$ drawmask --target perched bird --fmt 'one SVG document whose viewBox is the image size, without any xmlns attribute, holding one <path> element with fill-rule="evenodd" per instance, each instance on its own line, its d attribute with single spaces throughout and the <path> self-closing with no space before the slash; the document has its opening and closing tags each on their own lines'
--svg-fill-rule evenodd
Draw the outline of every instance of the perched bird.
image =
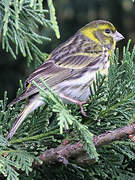
<svg viewBox="0 0 135 180">
<path fill-rule="evenodd" d="M 20 125 L 29 114 L 30 113 L 40 106 L 45 103 L 42 97 L 40 96 L 39 91 L 32 83 L 33 79 L 38 85 L 43 86 L 40 80 L 41 76 L 48 86 L 58 94 L 61 99 L 65 102 L 78 104 L 80 106 L 82 114 L 85 115 L 85 113 L 83 109 L 83 105 L 86 101 L 90 93 L 89 86 L 95 78 L 98 71 L 102 73 L 107 73 L 109 66 L 109 57 L 112 51 L 114 51 L 116 46 L 116 42 L 124 38 L 115 28 L 110 22 L 102 20 L 98 20 L 90 23 L 85 26 L 76 32 L 73 36 L 53 50 L 48 59 L 31 74 L 28 78 L 25 83 L 25 89 L 23 93 L 18 97 L 11 102 L 10 105 L 13 105 L 26 98 L 30 99 L 29 100 L 28 104 L 24 106 L 24 110 L 20 113 L 11 130 L 6 139 L 12 138 L 15 133 Z"/>
</svg>

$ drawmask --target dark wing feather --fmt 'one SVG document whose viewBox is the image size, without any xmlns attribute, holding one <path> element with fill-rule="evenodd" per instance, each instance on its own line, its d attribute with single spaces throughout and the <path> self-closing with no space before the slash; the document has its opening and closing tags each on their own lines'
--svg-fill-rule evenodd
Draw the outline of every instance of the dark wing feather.
<svg viewBox="0 0 135 180">
<path fill-rule="evenodd" d="M 68 76 L 71 75 L 71 70 L 69 69 L 58 67 L 52 62 L 48 61 L 40 66 L 42 66 L 40 69 L 40 67 L 31 74 L 28 78 L 25 83 L 26 84 L 26 88 L 21 95 L 20 95 L 9 104 L 8 106 L 11 106 L 24 99 L 34 94 L 38 93 L 38 90 L 32 83 L 33 80 L 41 86 L 44 86 L 41 83 L 40 78 L 42 77 L 50 87 L 57 83 L 58 82 L 62 81 L 63 78 Z"/>
<path fill-rule="evenodd" d="M 94 61 L 95 58 L 99 56 L 99 54 L 102 54 L 103 52 L 103 47 L 84 36 L 80 33 L 76 33 L 76 35 L 72 37 L 64 43 L 57 47 L 52 53 L 52 55 L 50 59 L 51 60 L 57 65 L 60 67 L 78 69 L 85 68 L 90 62 Z"/>
</svg>

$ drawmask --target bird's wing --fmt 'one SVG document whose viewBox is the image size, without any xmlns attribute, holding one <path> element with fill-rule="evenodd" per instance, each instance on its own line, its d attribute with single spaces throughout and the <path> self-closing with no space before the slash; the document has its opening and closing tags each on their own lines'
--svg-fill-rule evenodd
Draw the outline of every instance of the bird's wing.
<svg viewBox="0 0 135 180">
<path fill-rule="evenodd" d="M 82 41 L 79 41 L 80 45 L 76 47 L 75 46 L 73 51 L 72 47 L 69 52 L 69 50 L 65 50 L 66 46 L 66 42 L 54 50 L 51 55 L 49 59 L 30 75 L 26 81 L 26 90 L 18 97 L 9 104 L 11 105 L 15 104 L 18 102 L 34 94 L 38 93 L 38 90 L 32 83 L 33 80 L 41 86 L 43 86 L 41 82 L 40 81 L 41 76 L 47 84 L 51 88 L 59 83 L 64 81 L 64 80 L 69 78 L 78 73 L 81 71 L 85 70 L 85 68 L 94 62 L 97 63 L 102 56 L 102 49 L 100 48 L 95 44 L 94 45 L 89 42 L 84 41 L 82 45 L 80 42 Z M 79 48 L 77 51 L 77 47 Z M 68 44 L 70 44 L 69 41 Z M 82 47 L 86 46 L 85 47 L 85 48 Z M 72 40 L 71 43 L 73 42 Z"/>
<path fill-rule="evenodd" d="M 60 67 L 77 69 L 81 69 L 84 68 L 92 62 L 95 61 L 96 58 L 103 53 L 103 47 L 99 44 L 96 43 L 79 33 L 72 37 L 64 43 L 59 46 L 53 51 L 51 57 L 50 55 L 50 59 L 52 59 L 54 63 Z"/>
</svg>

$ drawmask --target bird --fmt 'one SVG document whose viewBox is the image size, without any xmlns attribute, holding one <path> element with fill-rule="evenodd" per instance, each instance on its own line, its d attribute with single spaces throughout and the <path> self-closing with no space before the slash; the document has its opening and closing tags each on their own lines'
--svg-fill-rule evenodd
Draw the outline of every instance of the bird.
<svg viewBox="0 0 135 180">
<path fill-rule="evenodd" d="M 64 103 L 73 103 L 79 105 L 82 113 L 85 117 L 86 113 L 83 109 L 83 104 L 85 104 L 90 94 L 90 90 L 89 87 L 96 78 L 96 74 L 100 71 L 101 74 L 105 74 L 107 75 L 110 64 L 109 57 L 114 51 L 116 47 L 116 43 L 125 37 L 117 31 L 115 27 L 111 22 L 104 20 L 96 20 L 89 23 L 77 31 L 74 35 L 54 49 L 45 62 L 42 64 L 32 73 L 29 76 L 26 80 L 24 86 L 24 91 L 8 105 L 12 106 L 21 101 L 27 99 L 29 99 L 23 110 L 18 116 L 11 129 L 7 137 L 7 140 L 12 138 L 21 124 L 29 114 L 39 107 L 45 103 L 43 99 L 40 95 L 39 90 L 33 83 L 34 81 L 40 86 L 46 90 L 40 80 L 41 77 L 49 87 L 61 98 Z"/>
</svg>

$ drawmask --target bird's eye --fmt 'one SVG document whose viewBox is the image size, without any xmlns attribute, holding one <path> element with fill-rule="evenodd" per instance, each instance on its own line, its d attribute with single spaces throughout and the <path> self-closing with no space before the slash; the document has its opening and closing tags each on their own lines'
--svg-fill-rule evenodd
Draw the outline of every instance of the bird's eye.
<svg viewBox="0 0 135 180">
<path fill-rule="evenodd" d="M 105 33 L 109 34 L 111 32 L 110 29 L 105 29 Z"/>
</svg>

